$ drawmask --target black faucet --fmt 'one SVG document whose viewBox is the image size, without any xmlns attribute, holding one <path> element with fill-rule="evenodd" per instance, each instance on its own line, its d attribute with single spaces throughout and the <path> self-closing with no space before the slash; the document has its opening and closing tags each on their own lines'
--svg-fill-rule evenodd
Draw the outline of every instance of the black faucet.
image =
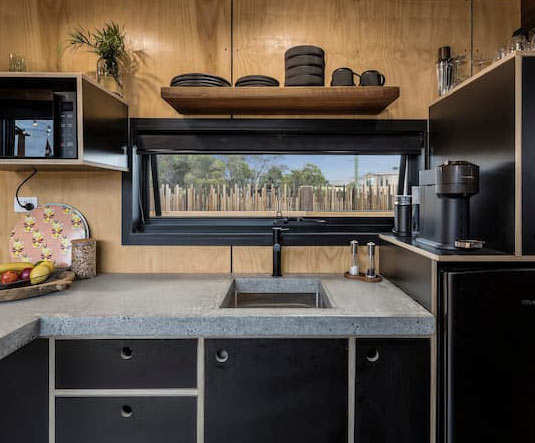
<svg viewBox="0 0 535 443">
<path fill-rule="evenodd" d="M 314 223 L 326 223 L 326 221 L 321 219 L 287 218 L 289 217 L 279 218 L 275 222 L 279 224 L 272 227 L 273 245 L 273 268 L 272 277 L 282 277 L 282 232 L 290 230 L 287 228 L 281 227 L 281 225 L 287 225 L 291 222 L 298 222 L 305 223 L 309 222 Z"/>
<path fill-rule="evenodd" d="M 273 240 L 273 270 L 272 277 L 281 277 L 282 275 L 282 231 L 288 231 L 288 228 L 276 227 L 275 226 L 272 228 Z"/>
</svg>

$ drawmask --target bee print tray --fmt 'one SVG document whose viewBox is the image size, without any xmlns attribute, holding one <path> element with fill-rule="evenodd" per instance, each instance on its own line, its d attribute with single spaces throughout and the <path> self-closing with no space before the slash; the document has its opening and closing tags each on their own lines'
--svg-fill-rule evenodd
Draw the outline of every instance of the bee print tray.
<svg viewBox="0 0 535 443">
<path fill-rule="evenodd" d="M 70 206 L 62 204 L 48 204 L 39 207 L 25 214 L 12 231 L 10 235 L 9 245 L 11 257 L 16 261 L 26 261 L 34 263 L 40 260 L 50 260 L 55 262 L 57 267 L 69 267 L 71 263 L 71 240 L 89 238 L 89 230 L 87 222 L 82 214 L 76 209 Z"/>
</svg>

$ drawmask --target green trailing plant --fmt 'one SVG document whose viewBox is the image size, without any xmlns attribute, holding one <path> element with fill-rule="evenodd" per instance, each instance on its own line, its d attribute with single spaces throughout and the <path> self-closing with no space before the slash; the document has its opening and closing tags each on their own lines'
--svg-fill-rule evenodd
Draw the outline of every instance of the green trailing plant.
<svg viewBox="0 0 535 443">
<path fill-rule="evenodd" d="M 84 28 L 79 26 L 71 32 L 68 41 L 69 45 L 75 49 L 86 47 L 89 52 L 96 54 L 104 61 L 106 71 L 110 73 L 118 84 L 122 87 L 119 70 L 120 62 L 127 57 L 125 41 L 126 37 L 123 28 L 112 21 L 111 23 L 106 23 L 102 29 L 97 29 L 93 32 Z"/>
</svg>

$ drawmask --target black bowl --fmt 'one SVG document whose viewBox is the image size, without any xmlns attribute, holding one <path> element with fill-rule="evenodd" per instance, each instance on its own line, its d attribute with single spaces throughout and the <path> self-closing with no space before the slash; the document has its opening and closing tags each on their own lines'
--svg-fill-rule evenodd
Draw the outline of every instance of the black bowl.
<svg viewBox="0 0 535 443">
<path fill-rule="evenodd" d="M 290 78 L 297 75 L 315 75 L 319 76 L 324 77 L 325 72 L 324 68 L 316 66 L 308 66 L 304 65 L 302 66 L 297 66 L 293 68 L 287 69 L 285 72 L 285 77 Z"/>
<path fill-rule="evenodd" d="M 289 59 L 285 61 L 285 69 L 288 70 L 296 67 L 303 66 L 312 66 L 319 67 L 324 69 L 325 65 L 323 58 L 317 56 L 311 55 L 299 55 L 301 56 L 296 56 Z"/>
<path fill-rule="evenodd" d="M 288 49 L 285 53 L 285 59 L 287 60 L 293 57 L 303 55 L 309 55 L 318 56 L 324 59 L 325 53 L 323 49 L 319 47 L 315 46 L 307 45 L 299 45 L 301 46 L 296 46 Z"/>
<path fill-rule="evenodd" d="M 293 77 L 286 79 L 285 86 L 324 86 L 325 82 L 323 77 L 312 75 L 298 75 Z"/>
</svg>

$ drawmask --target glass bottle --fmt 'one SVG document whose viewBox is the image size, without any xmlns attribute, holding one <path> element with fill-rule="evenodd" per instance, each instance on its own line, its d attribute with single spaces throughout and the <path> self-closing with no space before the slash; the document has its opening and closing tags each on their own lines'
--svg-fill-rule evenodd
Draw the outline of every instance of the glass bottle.
<svg viewBox="0 0 535 443">
<path fill-rule="evenodd" d="M 437 69 L 438 95 L 441 96 L 448 92 L 453 85 L 453 65 L 451 57 L 451 48 L 448 46 L 444 46 L 439 48 L 438 54 Z"/>
</svg>

